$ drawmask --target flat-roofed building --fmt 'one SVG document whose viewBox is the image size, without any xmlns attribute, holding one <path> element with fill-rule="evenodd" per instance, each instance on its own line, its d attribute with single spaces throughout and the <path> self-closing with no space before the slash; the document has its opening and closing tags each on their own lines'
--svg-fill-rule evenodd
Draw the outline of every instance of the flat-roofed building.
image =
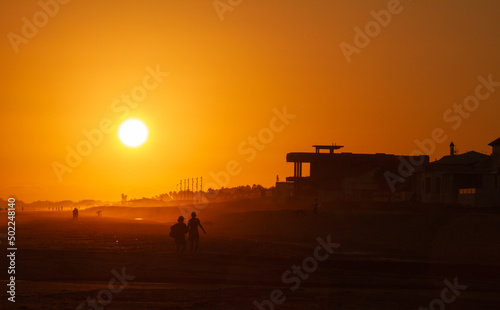
<svg viewBox="0 0 500 310">
<path fill-rule="evenodd" d="M 387 173 L 401 177 L 402 161 L 417 163 L 417 165 L 412 165 L 414 169 L 418 169 L 430 162 L 428 156 L 404 156 L 380 153 L 372 154 L 356 154 L 343 152 L 339 153 L 334 152 L 344 147 L 336 145 L 313 145 L 315 152 L 299 152 L 287 153 L 286 161 L 294 164 L 294 175 L 286 178 L 287 182 L 293 182 L 293 191 L 294 199 L 307 199 L 318 198 L 322 201 L 344 200 L 363 201 L 389 201 L 394 200 L 396 195 L 405 192 L 419 191 L 419 188 L 413 189 L 409 177 L 405 182 L 405 190 L 401 190 L 396 194 L 387 179 Z M 417 188 L 421 184 L 415 184 Z"/>
</svg>

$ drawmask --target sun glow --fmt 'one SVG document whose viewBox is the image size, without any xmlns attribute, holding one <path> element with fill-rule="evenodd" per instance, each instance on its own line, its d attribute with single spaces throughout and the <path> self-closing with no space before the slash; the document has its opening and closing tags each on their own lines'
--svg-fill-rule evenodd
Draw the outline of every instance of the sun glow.
<svg viewBox="0 0 500 310">
<path fill-rule="evenodd" d="M 146 125 L 140 120 L 136 119 L 126 119 L 120 126 L 118 132 L 118 136 L 121 142 L 125 145 L 133 148 L 138 147 L 145 143 L 148 137 L 148 129 Z"/>
</svg>

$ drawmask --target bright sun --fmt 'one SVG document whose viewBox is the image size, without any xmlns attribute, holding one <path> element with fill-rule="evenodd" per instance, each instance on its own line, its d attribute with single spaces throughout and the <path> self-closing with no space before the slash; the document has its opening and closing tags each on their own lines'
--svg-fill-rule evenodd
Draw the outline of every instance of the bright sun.
<svg viewBox="0 0 500 310">
<path fill-rule="evenodd" d="M 147 140 L 148 136 L 148 129 L 144 123 L 140 120 L 136 119 L 126 119 L 120 126 L 118 131 L 118 135 L 120 140 L 124 145 L 135 148 L 143 144 Z"/>
</svg>

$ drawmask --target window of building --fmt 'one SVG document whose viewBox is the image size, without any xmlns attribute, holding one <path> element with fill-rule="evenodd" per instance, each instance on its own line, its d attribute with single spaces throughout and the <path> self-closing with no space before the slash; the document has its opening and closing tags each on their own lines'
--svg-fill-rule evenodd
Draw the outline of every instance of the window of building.
<svg viewBox="0 0 500 310">
<path fill-rule="evenodd" d="M 463 189 L 459 189 L 459 194 L 475 194 L 476 192 L 476 188 L 467 188 Z"/>
</svg>

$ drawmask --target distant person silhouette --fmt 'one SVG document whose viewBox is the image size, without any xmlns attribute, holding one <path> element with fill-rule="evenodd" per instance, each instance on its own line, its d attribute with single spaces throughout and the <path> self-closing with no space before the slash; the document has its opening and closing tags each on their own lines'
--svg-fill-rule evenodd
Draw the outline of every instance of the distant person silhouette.
<svg viewBox="0 0 500 310">
<path fill-rule="evenodd" d="M 96 212 L 99 218 L 101 215 L 102 211 L 100 210 Z"/>
<path fill-rule="evenodd" d="M 73 220 L 77 220 L 78 218 L 78 209 L 76 208 L 74 208 L 73 213 Z"/>
<path fill-rule="evenodd" d="M 180 215 L 177 221 L 179 222 L 171 226 L 171 230 L 169 236 L 174 238 L 176 245 L 177 254 L 180 259 L 181 256 L 184 252 L 186 248 L 186 242 L 185 235 L 188 231 L 188 228 L 184 222 L 184 217 Z"/>
<path fill-rule="evenodd" d="M 191 248 L 191 253 L 196 253 L 198 249 L 199 243 L 199 236 L 198 225 L 203 231 L 205 235 L 206 233 L 200 221 L 196 216 L 196 212 L 192 212 L 191 214 L 192 218 L 188 221 L 188 228 L 189 236 L 188 238 L 190 242 Z"/>
<path fill-rule="evenodd" d="M 318 215 L 318 211 L 319 205 L 318 199 L 316 197 L 313 207 L 313 213 L 316 215 Z"/>
</svg>

